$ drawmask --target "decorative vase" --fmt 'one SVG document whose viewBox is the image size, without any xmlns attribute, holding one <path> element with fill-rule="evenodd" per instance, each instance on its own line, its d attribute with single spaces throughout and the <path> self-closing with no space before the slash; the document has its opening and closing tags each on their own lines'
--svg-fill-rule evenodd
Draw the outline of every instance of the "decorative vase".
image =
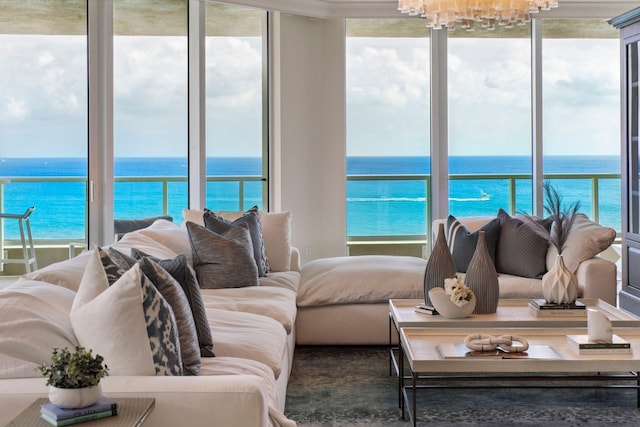
<svg viewBox="0 0 640 427">
<path fill-rule="evenodd" d="M 50 386 L 48 396 L 51 403 L 62 408 L 81 408 L 89 406 L 97 402 L 102 394 L 101 385 L 99 384 L 94 386 L 74 389 L 61 388 Z"/>
<path fill-rule="evenodd" d="M 567 269 L 564 263 L 562 253 L 556 257 L 556 262 L 553 268 L 546 273 L 542 279 L 542 290 L 543 296 L 548 303 L 572 303 L 576 301 L 578 293 L 578 285 L 576 277 L 571 271 Z"/>
<path fill-rule="evenodd" d="M 428 291 L 429 297 L 438 314 L 446 318 L 452 319 L 469 317 L 473 312 L 476 305 L 476 300 L 475 296 L 472 296 L 471 300 L 461 307 L 452 302 L 449 294 L 448 296 L 443 288 L 433 288 Z"/>
<path fill-rule="evenodd" d="M 429 293 L 430 289 L 444 286 L 444 279 L 456 276 L 456 270 L 453 258 L 446 241 L 443 222 L 439 226 L 436 240 L 426 266 L 424 280 L 424 292 L 425 304 L 429 306 L 433 305 L 430 300 Z"/>
<path fill-rule="evenodd" d="M 465 284 L 473 291 L 476 298 L 476 303 L 474 313 L 481 314 L 495 313 L 497 309 L 499 294 L 498 276 L 492 259 L 489 254 L 486 244 L 484 231 L 480 231 L 475 251 L 467 269 L 465 280 Z"/>
</svg>

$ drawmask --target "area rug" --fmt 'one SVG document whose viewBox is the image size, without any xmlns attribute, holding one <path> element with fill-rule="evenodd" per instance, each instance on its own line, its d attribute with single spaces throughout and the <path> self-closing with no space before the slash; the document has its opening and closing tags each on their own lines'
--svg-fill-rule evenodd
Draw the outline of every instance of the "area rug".
<svg viewBox="0 0 640 427">
<path fill-rule="evenodd" d="M 291 376 L 288 387 L 285 413 L 301 427 L 346 426 L 366 426 L 381 427 L 410 426 L 408 418 L 403 420 L 398 404 L 397 377 L 390 375 L 387 349 L 383 347 L 357 347 L 303 346 L 296 348 Z M 636 406 L 636 391 L 629 389 L 459 389 L 421 390 L 418 396 L 418 426 L 595 426 L 640 426 L 640 411 Z"/>
</svg>

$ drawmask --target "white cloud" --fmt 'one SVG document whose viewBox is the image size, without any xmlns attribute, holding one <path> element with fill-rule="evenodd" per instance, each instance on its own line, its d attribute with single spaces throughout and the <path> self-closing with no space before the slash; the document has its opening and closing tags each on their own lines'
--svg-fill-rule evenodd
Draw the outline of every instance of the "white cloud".
<svg viewBox="0 0 640 427">
<path fill-rule="evenodd" d="M 9 118 L 12 119 L 22 120 L 26 118 L 29 114 L 29 110 L 25 100 L 17 99 L 10 97 L 7 102 L 6 107 L 6 112 Z"/>
</svg>

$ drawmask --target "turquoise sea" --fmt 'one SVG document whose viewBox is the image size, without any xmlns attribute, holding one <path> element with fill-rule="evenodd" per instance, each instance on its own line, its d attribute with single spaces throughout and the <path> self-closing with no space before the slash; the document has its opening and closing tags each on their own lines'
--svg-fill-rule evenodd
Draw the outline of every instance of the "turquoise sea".
<svg viewBox="0 0 640 427">
<path fill-rule="evenodd" d="M 31 205 L 37 206 L 31 223 L 36 239 L 83 239 L 84 231 L 87 159 L 71 158 L 0 158 L 0 179 L 6 178 L 13 182 L 3 185 L 3 212 L 21 212 Z M 425 235 L 427 193 L 425 180 L 397 180 L 347 181 L 347 231 L 349 236 Z M 499 208 L 509 209 L 509 180 L 479 179 L 454 180 L 450 184 L 450 213 L 457 216 L 480 215 L 494 215 Z M 115 217 L 120 218 L 137 218 L 162 214 L 162 184 L 157 182 L 116 183 L 115 192 Z M 429 157 L 348 157 L 347 162 L 347 175 L 429 175 Z M 523 156 L 458 156 L 450 158 L 449 173 L 455 175 L 511 174 L 531 174 L 530 158 Z M 118 158 L 115 162 L 115 177 L 162 177 L 185 178 L 187 170 L 186 158 Z M 615 156 L 553 156 L 545 158 L 545 174 L 620 174 L 620 159 Z M 620 230 L 620 178 L 598 180 L 599 223 Z M 208 158 L 207 163 L 208 176 L 261 176 L 261 162 L 260 158 Z M 215 210 L 239 210 L 237 182 L 208 183 L 207 192 L 208 208 Z M 568 202 L 580 199 L 583 212 L 592 217 L 592 179 L 552 180 Z M 178 223 L 181 219 L 181 211 L 187 204 L 187 179 L 179 179 L 168 184 L 169 213 Z M 531 211 L 531 186 L 529 178 L 515 181 L 516 211 Z M 245 207 L 261 204 L 262 182 L 247 182 L 245 189 Z M 7 238 L 17 238 L 17 229 L 8 222 L 4 231 Z M 55 182 L 37 182 L 38 177 L 66 180 Z M 19 182 L 27 177 L 29 182 Z"/>
</svg>

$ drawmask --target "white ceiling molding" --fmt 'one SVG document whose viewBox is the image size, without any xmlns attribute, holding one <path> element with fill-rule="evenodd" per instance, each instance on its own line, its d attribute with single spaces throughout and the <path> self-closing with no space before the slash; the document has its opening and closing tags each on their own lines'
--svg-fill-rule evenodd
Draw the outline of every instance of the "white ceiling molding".
<svg viewBox="0 0 640 427">
<path fill-rule="evenodd" d="M 319 18 L 398 18 L 407 17 L 397 10 L 397 1 L 389 0 L 225 0 L 220 3 L 241 5 L 304 16 Z M 560 0 L 559 8 L 538 14 L 534 18 L 602 18 L 609 19 L 640 6 L 640 2 L 636 0 L 599 1 L 591 0 Z"/>
</svg>

